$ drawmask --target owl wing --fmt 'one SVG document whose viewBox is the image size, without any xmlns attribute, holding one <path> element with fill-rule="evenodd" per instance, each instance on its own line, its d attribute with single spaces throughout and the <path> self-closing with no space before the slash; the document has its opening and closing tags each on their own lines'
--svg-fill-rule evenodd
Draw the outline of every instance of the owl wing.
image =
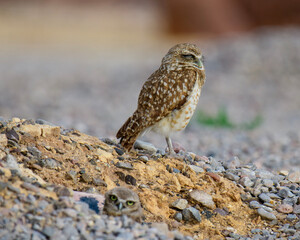
<svg viewBox="0 0 300 240">
<path fill-rule="evenodd" d="M 145 83 L 140 93 L 138 101 L 138 107 L 137 111 L 141 112 L 141 116 L 142 115 L 146 117 L 145 121 L 147 126 L 143 127 L 148 127 L 154 125 L 154 124 L 167 116 L 173 111 L 182 107 L 186 102 L 193 89 L 198 78 L 199 73 L 192 69 L 186 69 L 177 70 L 169 71 L 168 74 L 160 69 L 153 73 Z"/>
<path fill-rule="evenodd" d="M 143 86 L 139 96 L 137 110 L 127 120 L 119 130 L 116 135 L 120 140 L 121 145 L 126 149 L 130 150 L 139 135 L 146 129 L 170 114 L 173 110 L 181 108 L 187 100 L 198 78 L 199 74 L 196 70 L 185 68 L 179 70 L 167 71 L 162 68 L 160 68 L 150 76 Z M 204 79 L 201 83 L 203 84 Z"/>
</svg>

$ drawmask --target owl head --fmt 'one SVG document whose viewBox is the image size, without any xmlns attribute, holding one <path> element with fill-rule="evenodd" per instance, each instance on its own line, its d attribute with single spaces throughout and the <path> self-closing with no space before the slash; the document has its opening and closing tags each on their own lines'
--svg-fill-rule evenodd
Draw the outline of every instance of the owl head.
<svg viewBox="0 0 300 240">
<path fill-rule="evenodd" d="M 105 197 L 105 201 L 103 211 L 108 215 L 117 216 L 126 215 L 136 220 L 142 217 L 142 210 L 139 198 L 137 194 L 133 191 L 127 188 L 121 187 L 116 187 L 106 192 Z"/>
<path fill-rule="evenodd" d="M 187 43 L 180 43 L 182 44 L 178 44 L 171 48 L 162 60 L 162 64 L 170 64 L 178 66 L 189 66 L 199 70 L 204 70 L 203 59 L 203 58 L 202 54 L 200 50 L 196 45 Z"/>
</svg>

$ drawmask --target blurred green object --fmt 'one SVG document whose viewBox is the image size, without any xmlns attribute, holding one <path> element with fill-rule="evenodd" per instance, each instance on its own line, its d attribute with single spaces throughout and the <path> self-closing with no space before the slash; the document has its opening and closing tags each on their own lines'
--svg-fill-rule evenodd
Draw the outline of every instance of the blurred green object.
<svg viewBox="0 0 300 240">
<path fill-rule="evenodd" d="M 197 121 L 199 124 L 211 127 L 221 128 L 225 128 L 236 129 L 236 128 L 248 130 L 252 130 L 260 126 L 263 121 L 263 119 L 261 115 L 257 115 L 254 119 L 249 122 L 242 123 L 240 124 L 236 124 L 231 121 L 228 115 L 227 111 L 225 107 L 220 107 L 218 111 L 216 116 L 213 116 L 208 114 L 203 111 L 199 110 L 197 114 Z"/>
</svg>

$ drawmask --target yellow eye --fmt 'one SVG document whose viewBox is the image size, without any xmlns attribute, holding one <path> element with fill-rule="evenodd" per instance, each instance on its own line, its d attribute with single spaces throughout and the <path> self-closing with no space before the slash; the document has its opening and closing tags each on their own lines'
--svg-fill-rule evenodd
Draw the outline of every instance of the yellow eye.
<svg viewBox="0 0 300 240">
<path fill-rule="evenodd" d="M 110 195 L 110 199 L 113 201 L 116 201 L 118 198 L 114 195 Z"/>
<path fill-rule="evenodd" d="M 136 202 L 133 201 L 128 201 L 125 203 L 129 206 L 135 205 L 133 204 Z"/>
</svg>

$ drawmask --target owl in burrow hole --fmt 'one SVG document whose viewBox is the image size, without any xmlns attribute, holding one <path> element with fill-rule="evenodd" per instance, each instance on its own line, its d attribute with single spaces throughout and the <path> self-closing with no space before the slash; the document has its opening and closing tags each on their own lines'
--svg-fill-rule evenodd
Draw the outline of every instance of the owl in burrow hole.
<svg viewBox="0 0 300 240">
<path fill-rule="evenodd" d="M 109 215 L 113 216 L 117 216 L 126 215 L 136 221 L 141 221 L 143 216 L 143 212 L 140 201 L 138 196 L 135 192 L 130 189 L 123 187 L 116 187 L 106 192 L 105 196 L 105 200 L 103 209 L 103 213 Z"/>
<path fill-rule="evenodd" d="M 164 136 L 165 137 L 170 155 L 176 155 L 174 151 L 170 137 L 173 132 L 183 130 L 189 122 L 195 110 L 201 91 L 201 89 L 205 81 L 205 72 L 202 53 L 196 45 L 187 43 L 174 45 L 163 58 L 160 67 L 148 79 L 144 84 L 139 95 L 137 110 L 133 113 L 119 130 L 116 136 L 120 139 L 120 144 L 128 151 L 132 150 L 133 145 L 138 137 L 147 131 L 151 130 Z"/>
</svg>

